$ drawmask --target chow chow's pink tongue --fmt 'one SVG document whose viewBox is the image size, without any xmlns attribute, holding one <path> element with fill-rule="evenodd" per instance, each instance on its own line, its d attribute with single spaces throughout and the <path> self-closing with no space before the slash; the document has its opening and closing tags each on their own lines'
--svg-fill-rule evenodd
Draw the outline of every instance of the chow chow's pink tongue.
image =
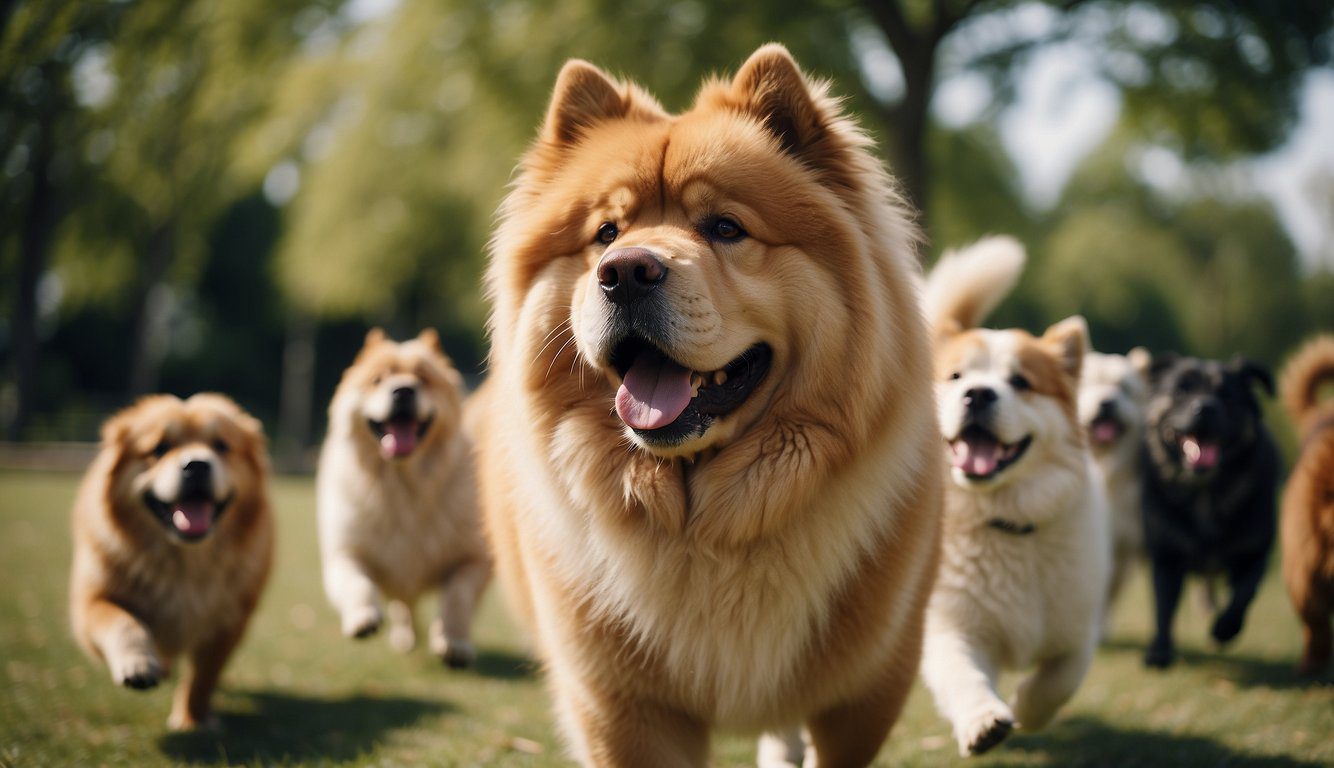
<svg viewBox="0 0 1334 768">
<path fill-rule="evenodd" d="M 999 444 L 993 440 L 969 438 L 962 438 L 951 443 L 953 466 L 962 470 L 968 474 L 978 476 L 986 476 L 994 473 L 999 464 Z"/>
<path fill-rule="evenodd" d="M 640 353 L 626 374 L 615 398 L 616 410 L 623 422 L 634 429 L 647 430 L 657 429 L 675 421 L 688 405 L 692 397 L 691 382 L 691 371 L 652 351 L 645 351 Z"/>
<path fill-rule="evenodd" d="M 207 532 L 212 525 L 215 508 L 214 502 L 207 500 L 191 500 L 177 503 L 173 509 L 172 518 L 172 523 L 179 532 L 189 535 L 200 535 Z"/>
<path fill-rule="evenodd" d="M 1116 423 L 1109 421 L 1100 421 L 1094 423 L 1092 433 L 1094 440 L 1100 443 L 1112 443 L 1120 436 L 1120 428 Z"/>
<path fill-rule="evenodd" d="M 391 421 L 384 424 L 385 434 L 381 437 L 380 444 L 383 455 L 387 458 L 397 458 L 409 455 L 416 447 L 418 439 L 416 423 L 409 421 Z"/>
<path fill-rule="evenodd" d="M 1206 470 L 1214 468 L 1218 462 L 1219 450 L 1217 444 L 1198 441 L 1194 438 L 1186 438 L 1182 443 L 1182 449 L 1187 465 L 1193 469 L 1202 469 Z"/>
</svg>

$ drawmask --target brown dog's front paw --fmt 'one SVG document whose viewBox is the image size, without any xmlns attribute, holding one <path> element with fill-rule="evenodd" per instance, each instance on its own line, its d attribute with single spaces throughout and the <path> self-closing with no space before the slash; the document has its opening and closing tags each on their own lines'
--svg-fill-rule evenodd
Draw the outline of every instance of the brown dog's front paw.
<svg viewBox="0 0 1334 768">
<path fill-rule="evenodd" d="M 443 651 L 440 655 L 445 665 L 453 669 L 463 669 L 471 667 L 476 661 L 477 654 L 473 645 L 467 641 L 446 642 Z"/>
<path fill-rule="evenodd" d="M 173 711 L 169 717 L 167 723 L 169 730 L 180 732 L 198 732 L 217 733 L 222 731 L 221 723 L 215 715 L 210 715 L 202 718 L 198 718 L 186 712 Z"/>
<path fill-rule="evenodd" d="M 132 652 L 113 657 L 108 660 L 112 678 L 118 685 L 137 690 L 146 690 L 157 686 L 164 675 L 162 664 L 154 654 L 145 652 Z"/>
</svg>

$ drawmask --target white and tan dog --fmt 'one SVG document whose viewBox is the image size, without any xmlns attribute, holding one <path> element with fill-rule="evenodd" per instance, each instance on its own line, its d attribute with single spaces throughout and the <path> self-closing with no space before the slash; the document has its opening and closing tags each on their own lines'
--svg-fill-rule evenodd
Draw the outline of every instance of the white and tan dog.
<svg viewBox="0 0 1334 768">
<path fill-rule="evenodd" d="M 1095 650 L 1109 564 L 1104 503 L 1076 412 L 1076 390 L 1088 335 L 1083 319 L 1075 316 L 1052 326 L 1039 338 L 1020 330 L 983 330 L 974 328 L 1016 282 L 1025 259 L 1021 246 L 1010 238 L 989 238 L 963 252 L 945 255 L 928 279 L 928 309 L 937 332 L 936 363 L 938 410 L 951 461 L 946 472 L 945 534 L 941 569 L 929 604 L 922 674 L 941 712 L 952 722 L 961 755 L 979 754 L 1001 742 L 1016 725 L 1029 731 L 1044 726 L 1079 687 Z M 1035 667 L 1008 705 L 996 690 L 1000 672 Z"/>
<path fill-rule="evenodd" d="M 430 646 L 451 667 L 467 666 L 476 658 L 469 631 L 477 603 L 492 571 L 479 524 L 471 443 L 462 428 L 462 379 L 441 350 L 437 334 L 428 328 L 414 340 L 396 344 L 376 328 L 342 379 L 329 409 L 329 432 L 321 452 L 317 481 L 317 501 L 325 588 L 331 602 L 340 613 L 344 635 L 361 638 L 374 633 L 383 621 L 386 597 L 392 647 L 404 652 L 415 646 L 413 605 L 424 592 L 439 588 L 440 618 L 431 625 Z"/>
<path fill-rule="evenodd" d="M 1141 453 L 1148 393 L 1146 375 L 1152 357 L 1144 348 L 1136 347 L 1127 355 L 1105 354 L 1089 351 L 1085 356 L 1078 398 L 1080 420 L 1085 427 L 1097 474 L 1107 499 L 1112 546 L 1112 567 L 1104 614 L 1104 636 L 1114 603 L 1134 566 L 1143 556 L 1143 528 L 1141 506 Z"/>
</svg>

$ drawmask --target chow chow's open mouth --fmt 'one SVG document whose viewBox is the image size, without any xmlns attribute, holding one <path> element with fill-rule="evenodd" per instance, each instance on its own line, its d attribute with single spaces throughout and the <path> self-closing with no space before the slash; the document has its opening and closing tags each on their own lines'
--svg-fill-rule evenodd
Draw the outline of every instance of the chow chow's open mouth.
<svg viewBox="0 0 1334 768">
<path fill-rule="evenodd" d="M 613 350 L 610 363 L 622 379 L 615 398 L 616 412 L 623 422 L 641 436 L 664 442 L 672 442 L 703 431 L 714 418 L 724 416 L 739 408 L 766 377 L 772 362 L 772 349 L 765 343 L 757 343 L 723 367 L 712 371 L 695 371 L 678 363 L 654 345 L 640 337 L 632 336 L 619 343 Z"/>
<path fill-rule="evenodd" d="M 187 541 L 195 541 L 203 538 L 209 534 L 229 503 L 231 498 L 218 502 L 207 496 L 194 494 L 186 496 L 173 502 L 164 502 L 150 491 L 146 491 L 144 497 L 146 505 L 163 524 L 180 538 Z"/>
<path fill-rule="evenodd" d="M 1180 438 L 1178 444 L 1181 452 L 1184 465 L 1189 469 L 1195 472 L 1207 472 L 1215 468 L 1218 463 L 1220 452 L 1218 443 L 1202 439 L 1192 435 L 1185 435 Z"/>
<path fill-rule="evenodd" d="M 1088 424 L 1088 434 L 1092 443 L 1099 446 L 1107 446 L 1115 443 L 1125 432 L 1125 427 L 1118 419 L 1111 417 L 1099 417 Z"/>
<path fill-rule="evenodd" d="M 1014 443 L 1004 443 L 989 431 L 977 426 L 969 426 L 956 438 L 949 441 L 952 467 L 962 471 L 969 479 L 984 480 L 993 478 L 1012 465 L 1025 453 L 1032 441 L 1032 437 L 1028 436 Z"/>
<path fill-rule="evenodd" d="M 395 415 L 384 421 L 368 419 L 369 428 L 377 438 L 382 455 L 387 459 L 402 458 L 411 454 L 416 448 L 433 421 L 433 415 L 420 420 L 412 416 Z"/>
</svg>

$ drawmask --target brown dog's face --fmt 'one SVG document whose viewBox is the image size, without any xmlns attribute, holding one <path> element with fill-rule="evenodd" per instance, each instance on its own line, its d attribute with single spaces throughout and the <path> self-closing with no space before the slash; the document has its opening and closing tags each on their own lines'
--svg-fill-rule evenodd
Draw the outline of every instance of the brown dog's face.
<svg viewBox="0 0 1334 768">
<path fill-rule="evenodd" d="M 331 407 L 333 418 L 351 419 L 350 429 L 357 440 L 387 460 L 404 460 L 414 455 L 423 447 L 454 428 L 459 414 L 461 378 L 441 349 L 437 333 L 432 329 L 423 330 L 416 339 L 400 343 L 389 340 L 380 329 L 373 329 L 351 367 L 345 372 Z"/>
<path fill-rule="evenodd" d="M 1077 386 L 1087 335 L 1083 318 L 1074 317 L 1052 326 L 1040 339 L 1020 330 L 971 330 L 950 334 L 943 340 L 937 354 L 937 406 L 942 430 L 948 445 L 954 482 L 962 487 L 983 488 L 1016 481 L 1049 465 L 1047 459 L 1059 453 L 1083 449 L 1077 413 Z"/>
<path fill-rule="evenodd" d="M 174 540 L 189 542 L 201 540 L 214 531 L 234 504 L 248 505 L 261 491 L 267 459 L 261 424 L 224 396 L 205 393 L 184 400 L 168 395 L 149 396 L 114 417 L 103 427 L 103 449 L 117 452 L 111 491 L 114 508 L 128 514 L 152 516 Z"/>
<path fill-rule="evenodd" d="M 542 140 L 529 157 L 525 183 L 507 203 L 505 225 L 497 238 L 498 268 L 492 275 L 502 323 L 511 294 L 524 301 L 516 358 L 534 361 L 536 390 L 574 375 L 606 381 L 607 402 L 634 447 L 662 457 L 690 455 L 726 444 L 783 400 L 802 401 L 832 390 L 831 372 L 852 370 L 845 344 L 882 330 L 857 326 L 868 315 L 884 311 L 886 274 L 876 272 L 865 239 L 873 228 L 842 193 L 880 177 L 859 164 L 865 154 L 829 129 L 836 118 L 822 88 L 808 83 L 788 57 L 762 48 L 730 83 L 708 83 L 689 112 L 670 117 L 649 97 L 578 61 L 567 66 L 558 81 Z"/>
</svg>

